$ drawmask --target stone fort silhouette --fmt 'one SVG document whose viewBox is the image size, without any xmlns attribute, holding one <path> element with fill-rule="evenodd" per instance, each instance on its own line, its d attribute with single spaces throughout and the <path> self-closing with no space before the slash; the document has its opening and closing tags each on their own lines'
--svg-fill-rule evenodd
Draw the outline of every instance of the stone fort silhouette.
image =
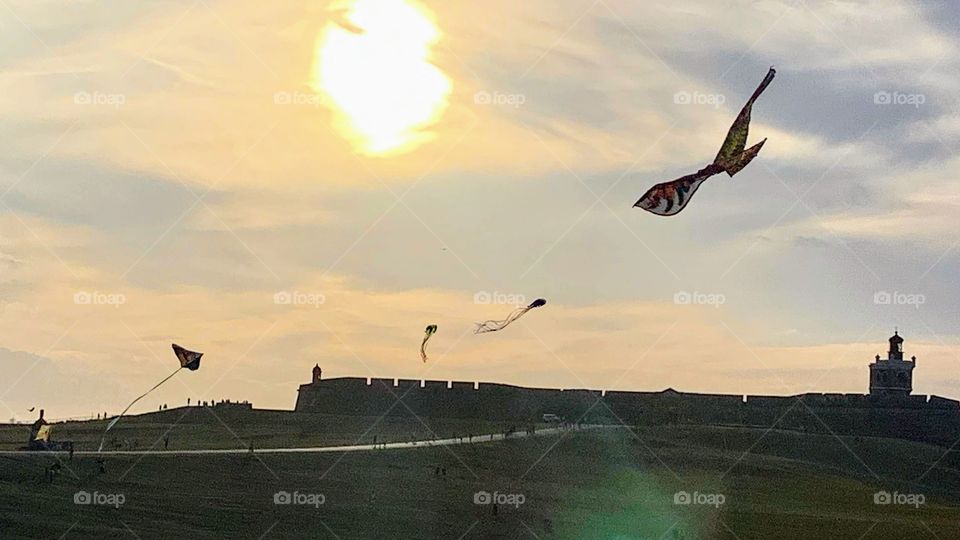
<svg viewBox="0 0 960 540">
<path fill-rule="evenodd" d="M 350 377 L 323 379 L 319 364 L 313 368 L 312 381 L 299 387 L 296 412 L 375 416 L 415 416 L 425 418 L 457 418 L 515 422 L 525 424 L 542 421 L 544 414 L 554 414 L 571 423 L 613 422 L 633 425 L 688 424 L 770 427 L 851 435 L 897 437 L 948 445 L 960 438 L 960 402 L 939 396 L 912 395 L 912 378 L 917 358 L 903 359 L 903 337 L 896 332 L 890 339 L 887 358 L 876 357 L 869 367 L 869 394 L 809 393 L 791 396 L 764 396 L 688 393 L 668 389 L 658 392 L 648 392 L 534 388 L 495 383 Z"/>
</svg>

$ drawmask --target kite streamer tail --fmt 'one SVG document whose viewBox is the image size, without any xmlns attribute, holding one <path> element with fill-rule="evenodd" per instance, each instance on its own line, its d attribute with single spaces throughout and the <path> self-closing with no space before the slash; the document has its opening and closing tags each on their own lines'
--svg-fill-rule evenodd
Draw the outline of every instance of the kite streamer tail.
<svg viewBox="0 0 960 540">
<path fill-rule="evenodd" d="M 498 321 L 492 320 L 485 321 L 481 323 L 476 323 L 475 335 L 476 334 L 492 332 L 501 330 L 519 318 L 532 308 L 528 306 L 514 310 L 506 319 Z"/>
<path fill-rule="evenodd" d="M 105 442 L 106 435 L 115 425 L 130 409 L 135 404 L 140 400 L 145 397 L 153 391 L 176 375 L 179 371 L 184 368 L 180 367 L 145 393 L 138 397 L 133 401 L 116 417 L 110 422 L 104 432 L 97 452 L 101 452 Z"/>
<path fill-rule="evenodd" d="M 428 359 L 427 355 L 425 351 L 425 347 L 428 339 L 429 339 L 429 336 L 424 338 L 421 345 L 421 349 L 420 349 L 422 361 L 425 363 Z"/>
</svg>

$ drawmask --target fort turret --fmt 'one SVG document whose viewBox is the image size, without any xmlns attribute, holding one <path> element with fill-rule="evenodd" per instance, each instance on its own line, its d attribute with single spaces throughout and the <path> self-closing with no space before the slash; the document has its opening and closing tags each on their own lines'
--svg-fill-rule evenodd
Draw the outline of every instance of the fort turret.
<svg viewBox="0 0 960 540">
<path fill-rule="evenodd" d="M 886 360 L 877 355 L 874 363 L 870 364 L 870 383 L 869 392 L 871 396 L 886 398 L 904 397 L 910 395 L 912 391 L 912 373 L 916 363 L 916 356 L 904 361 L 903 354 L 903 339 L 896 330 L 894 335 L 889 338 L 889 348 Z"/>
</svg>

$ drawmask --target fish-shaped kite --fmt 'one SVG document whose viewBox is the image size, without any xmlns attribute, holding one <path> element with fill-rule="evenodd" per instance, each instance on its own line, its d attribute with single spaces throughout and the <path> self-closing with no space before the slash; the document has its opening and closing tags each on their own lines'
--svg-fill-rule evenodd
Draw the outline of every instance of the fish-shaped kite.
<svg viewBox="0 0 960 540">
<path fill-rule="evenodd" d="M 702 183 L 713 175 L 725 172 L 731 177 L 740 171 L 756 157 L 766 141 L 766 138 L 753 146 L 745 149 L 753 104 L 774 78 L 776 71 L 772 66 L 763 80 L 743 108 L 730 128 L 719 152 L 713 162 L 697 172 L 669 182 L 658 184 L 649 189 L 634 205 L 657 215 L 670 216 L 678 214 L 687 204 Z"/>
<path fill-rule="evenodd" d="M 437 332 L 438 326 L 434 324 L 430 324 L 425 329 L 425 334 L 422 342 L 420 351 L 422 360 L 425 363 L 428 359 L 425 349 L 427 343 L 431 336 Z"/>
<path fill-rule="evenodd" d="M 179 368 L 158 383 L 149 390 L 135 399 L 116 417 L 107 425 L 102 438 L 98 452 L 102 451 L 107 433 L 113 428 L 116 424 L 130 409 L 133 405 L 169 380 L 181 370 L 186 369 L 193 371 L 198 370 L 203 353 L 188 350 L 176 344 L 172 344 L 173 350 L 180 364 Z"/>
<path fill-rule="evenodd" d="M 546 299 L 540 298 L 534 301 L 527 306 L 518 308 L 509 314 L 507 318 L 502 320 L 489 320 L 482 322 L 476 324 L 475 334 L 492 332 L 501 330 L 519 318 L 532 309 L 546 305 Z"/>
</svg>

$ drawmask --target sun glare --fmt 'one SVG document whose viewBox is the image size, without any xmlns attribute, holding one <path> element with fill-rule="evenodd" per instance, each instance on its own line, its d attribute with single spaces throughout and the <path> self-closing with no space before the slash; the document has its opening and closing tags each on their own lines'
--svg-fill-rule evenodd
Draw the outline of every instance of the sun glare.
<svg viewBox="0 0 960 540">
<path fill-rule="evenodd" d="M 338 125 L 363 153 L 381 155 L 411 150 L 434 137 L 427 129 L 437 121 L 445 109 L 452 85 L 448 77 L 430 62 L 431 47 L 441 36 L 430 15 L 423 8 L 407 0 L 352 0 L 345 5 L 342 19 L 329 24 L 319 38 L 314 62 L 313 85 L 315 90 L 325 95 L 334 106 Z"/>
</svg>

